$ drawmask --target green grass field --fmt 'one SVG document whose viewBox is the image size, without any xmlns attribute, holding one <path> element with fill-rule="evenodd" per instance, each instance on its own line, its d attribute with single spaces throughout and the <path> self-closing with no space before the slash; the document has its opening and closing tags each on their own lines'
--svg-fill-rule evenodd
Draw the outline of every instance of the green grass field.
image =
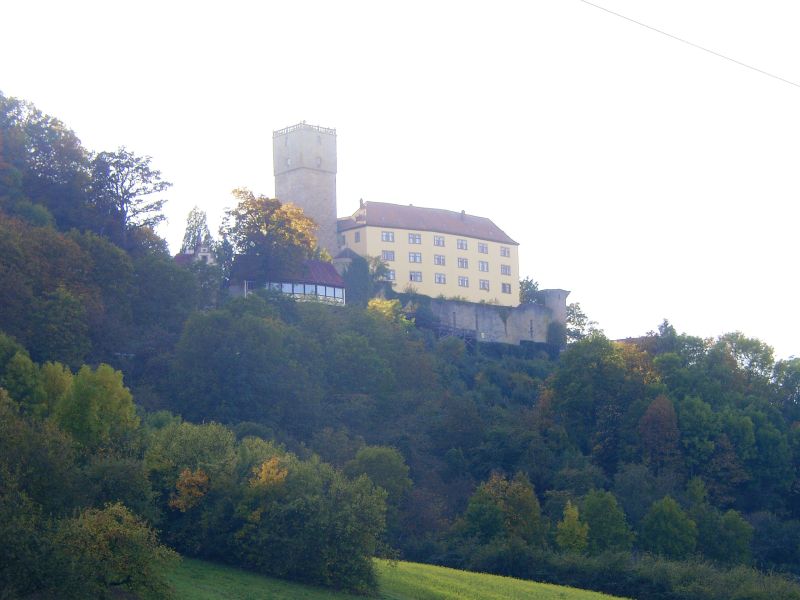
<svg viewBox="0 0 800 600">
<path fill-rule="evenodd" d="M 597 600 L 614 598 L 604 594 L 551 585 L 405 562 L 390 563 L 378 561 L 380 588 L 379 599 L 385 600 Z M 267 578 L 244 571 L 198 560 L 184 559 L 181 564 L 169 577 L 179 600 L 355 600 L 363 597 Z"/>
</svg>

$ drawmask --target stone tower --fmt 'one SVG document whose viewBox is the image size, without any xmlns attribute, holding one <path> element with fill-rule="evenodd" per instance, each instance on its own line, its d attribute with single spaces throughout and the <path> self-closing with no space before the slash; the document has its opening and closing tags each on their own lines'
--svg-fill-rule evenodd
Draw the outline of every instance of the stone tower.
<svg viewBox="0 0 800 600">
<path fill-rule="evenodd" d="M 336 130 L 302 123 L 273 132 L 273 155 L 276 198 L 282 202 L 289 202 L 299 207 L 317 223 L 317 237 L 319 245 L 334 256 L 338 253 L 337 231 L 336 180 L 337 164 L 336 141 Z"/>
</svg>

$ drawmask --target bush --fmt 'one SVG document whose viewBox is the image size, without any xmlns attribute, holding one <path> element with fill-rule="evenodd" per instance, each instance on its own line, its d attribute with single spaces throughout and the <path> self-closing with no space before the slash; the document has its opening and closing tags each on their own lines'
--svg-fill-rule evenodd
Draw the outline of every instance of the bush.
<svg viewBox="0 0 800 600">
<path fill-rule="evenodd" d="M 290 455 L 274 456 L 255 469 L 237 513 L 244 523 L 234 535 L 234 549 L 238 564 L 265 574 L 364 593 L 375 592 L 377 582 L 372 561 L 378 540 L 384 528 L 385 491 L 375 489 L 365 475 L 351 482 L 329 466 L 315 460 L 302 462 Z"/>
<path fill-rule="evenodd" d="M 120 503 L 107 505 L 104 509 L 86 509 L 79 516 L 61 521 L 55 536 L 55 543 L 66 567 L 65 577 L 59 586 L 60 593 L 81 597 L 109 598 L 113 590 L 124 590 L 136 594 L 138 598 L 145 599 L 167 598 L 171 595 L 163 573 L 179 559 L 177 554 L 159 543 L 155 532 Z"/>
</svg>

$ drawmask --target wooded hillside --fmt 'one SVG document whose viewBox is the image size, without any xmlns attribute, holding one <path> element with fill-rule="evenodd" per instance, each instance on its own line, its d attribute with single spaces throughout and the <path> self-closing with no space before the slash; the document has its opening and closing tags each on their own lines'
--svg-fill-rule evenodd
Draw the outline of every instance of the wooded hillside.
<svg viewBox="0 0 800 600">
<path fill-rule="evenodd" d="M 668 322 L 638 339 L 619 344 L 595 332 L 559 351 L 543 346 L 468 345 L 456 338 L 437 339 L 422 310 L 412 324 L 399 301 L 340 307 L 295 302 L 266 292 L 231 301 L 224 292 L 224 269 L 177 266 L 152 228 L 159 220 L 161 174 L 127 151 L 93 154 L 64 125 L 27 104 L 0 95 L 0 479 L 1 583 L 11 596 L 50 590 L 62 579 L 75 597 L 121 587 L 157 597 L 164 593 L 157 565 L 172 554 L 159 540 L 184 554 L 232 563 L 275 575 L 363 591 L 375 586 L 371 554 L 550 581 L 647 598 L 715 598 L 715 589 L 740 590 L 744 597 L 798 597 L 798 588 L 780 576 L 764 576 L 754 569 L 800 574 L 800 359 L 776 361 L 769 345 L 734 332 L 708 340 L 677 332 Z M 131 542 L 128 549 L 141 562 L 120 563 L 101 541 L 113 531 Z M 126 177 L 140 178 L 138 193 L 122 193 L 117 183 Z M 137 563 L 147 582 L 124 570 Z"/>
</svg>

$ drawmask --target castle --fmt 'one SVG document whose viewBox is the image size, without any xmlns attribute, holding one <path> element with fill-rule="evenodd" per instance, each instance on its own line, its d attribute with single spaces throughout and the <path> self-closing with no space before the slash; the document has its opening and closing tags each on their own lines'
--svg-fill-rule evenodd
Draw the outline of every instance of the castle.
<svg viewBox="0 0 800 600">
<path fill-rule="evenodd" d="M 336 130 L 303 122 L 273 132 L 273 160 L 276 198 L 295 204 L 317 223 L 317 240 L 340 265 L 351 251 L 365 257 L 380 257 L 388 267 L 387 281 L 399 292 L 410 291 L 432 297 L 431 309 L 444 327 L 457 331 L 471 332 L 476 339 L 518 344 L 522 341 L 552 342 L 553 324 L 565 325 L 567 290 L 545 290 L 541 292 L 542 304 L 520 304 L 518 244 L 489 219 L 455 211 L 364 201 L 352 216 L 337 217 L 336 183 L 337 165 Z"/>
</svg>

